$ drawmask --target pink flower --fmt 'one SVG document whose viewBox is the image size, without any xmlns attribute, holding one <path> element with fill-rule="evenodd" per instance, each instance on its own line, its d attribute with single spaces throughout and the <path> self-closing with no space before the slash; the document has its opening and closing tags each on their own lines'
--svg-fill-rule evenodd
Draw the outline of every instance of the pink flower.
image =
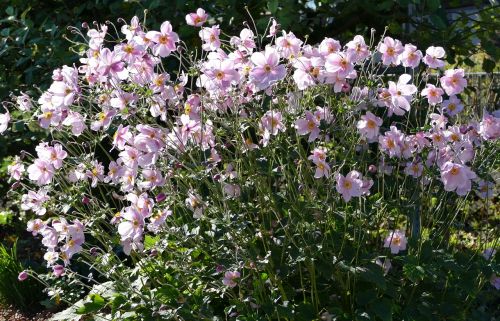
<svg viewBox="0 0 500 321">
<path fill-rule="evenodd" d="M 306 111 L 305 114 L 305 119 L 298 119 L 295 123 L 295 128 L 297 129 L 297 133 L 300 135 L 305 135 L 309 134 L 309 136 L 308 141 L 311 142 L 315 140 L 319 135 L 320 131 L 319 126 L 319 121 L 310 111 Z"/>
<path fill-rule="evenodd" d="M 425 89 L 422 90 L 422 96 L 427 97 L 428 103 L 431 105 L 435 105 L 442 102 L 442 94 L 443 96 L 444 92 L 442 89 L 431 84 L 427 84 Z"/>
<path fill-rule="evenodd" d="M 23 195 L 21 201 L 21 208 L 24 210 L 30 210 L 34 211 L 38 215 L 43 215 L 47 212 L 44 206 L 43 208 L 43 204 L 50 199 L 47 195 L 47 190 L 42 189 L 37 192 L 33 191 L 28 191 L 28 193 Z"/>
<path fill-rule="evenodd" d="M 261 119 L 259 128 L 263 133 L 264 137 L 263 142 L 264 140 L 264 146 L 266 146 L 270 138 L 270 135 L 276 136 L 280 130 L 281 131 L 284 132 L 286 128 L 282 122 L 282 116 L 279 111 L 269 110 Z"/>
<path fill-rule="evenodd" d="M 337 73 L 337 77 L 345 78 L 349 76 L 354 69 L 354 66 L 352 60 L 352 53 L 347 53 L 340 52 L 331 54 L 326 57 L 325 66 L 326 71 L 333 73 Z"/>
<path fill-rule="evenodd" d="M 124 128 L 122 124 L 120 124 L 115 133 L 113 136 L 113 146 L 119 149 L 119 150 L 123 150 L 125 146 L 126 143 L 130 143 L 132 140 L 133 136 L 131 132 L 129 130 L 129 126 L 125 126 Z"/>
<path fill-rule="evenodd" d="M 11 120 L 10 115 L 8 111 L 6 113 L 2 114 L 0 114 L 0 134 L 2 134 L 7 130 L 9 121 Z"/>
<path fill-rule="evenodd" d="M 494 193 L 495 184 L 492 182 L 486 181 L 481 179 L 478 183 L 478 188 L 476 191 L 476 193 L 480 198 L 485 199 L 490 199 L 493 197 Z"/>
<path fill-rule="evenodd" d="M 220 47 L 221 43 L 219 39 L 220 31 L 219 27 L 220 26 L 216 25 L 215 26 L 202 28 L 199 33 L 199 36 L 203 42 L 202 49 L 206 51 L 215 51 Z"/>
<path fill-rule="evenodd" d="M 62 124 L 66 126 L 71 126 L 71 130 L 73 135 L 78 136 L 80 136 L 86 128 L 84 116 L 83 116 L 77 112 L 69 111 L 68 115 L 64 120 Z"/>
<path fill-rule="evenodd" d="M 442 104 L 443 109 L 448 115 L 452 116 L 456 115 L 462 111 L 464 107 L 464 106 L 458 98 L 454 95 L 451 95 L 448 100 L 444 100 Z"/>
<path fill-rule="evenodd" d="M 457 195 L 463 196 L 467 194 L 471 189 L 471 180 L 477 177 L 475 173 L 468 167 L 464 165 L 451 162 L 452 161 L 446 161 L 441 167 L 441 180 L 443 183 L 446 191 L 456 191 Z"/>
<path fill-rule="evenodd" d="M 28 277 L 29 276 L 27 272 L 28 271 L 23 271 L 19 273 L 18 276 L 18 280 L 22 282 L 23 281 L 25 281 Z"/>
<path fill-rule="evenodd" d="M 361 120 L 357 121 L 357 127 L 360 133 L 365 137 L 371 141 L 374 141 L 378 137 L 379 133 L 379 129 L 382 124 L 383 120 L 375 115 L 368 111 L 365 115 L 361 116 Z"/>
<path fill-rule="evenodd" d="M 42 231 L 45 227 L 46 226 L 44 222 L 40 219 L 36 219 L 28 221 L 27 226 L 27 231 L 32 233 L 33 236 L 35 236 Z"/>
<path fill-rule="evenodd" d="M 427 48 L 425 57 L 423 58 L 423 62 L 428 66 L 431 68 L 440 68 L 444 67 L 445 64 L 443 60 L 439 60 L 445 56 L 445 52 L 443 48 L 442 47 L 438 47 L 430 46 L 431 47 Z"/>
<path fill-rule="evenodd" d="M 328 178 L 330 175 L 330 167 L 328 164 L 328 163 L 320 161 L 316 163 L 316 169 L 314 177 L 318 179 L 322 177 Z"/>
<path fill-rule="evenodd" d="M 207 20 L 208 16 L 205 11 L 204 9 L 200 8 L 199 7 L 195 13 L 190 13 L 185 17 L 186 21 L 187 24 L 192 26 L 199 27 L 203 25 Z"/>
<path fill-rule="evenodd" d="M 226 272 L 225 273 L 223 281 L 222 279 L 223 284 L 227 286 L 232 288 L 236 286 L 237 284 L 236 280 L 240 278 L 240 273 L 237 271 L 228 271 Z"/>
<path fill-rule="evenodd" d="M 379 52 L 382 53 L 382 63 L 385 65 L 399 65 L 400 61 L 400 57 L 399 55 L 403 52 L 404 48 L 399 40 L 395 40 L 390 37 L 385 37 L 383 42 L 379 46 Z"/>
<path fill-rule="evenodd" d="M 65 269 L 63 265 L 57 264 L 59 265 L 54 265 L 52 268 L 54 276 L 59 277 L 63 275 L 65 271 Z"/>
<path fill-rule="evenodd" d="M 105 76 L 109 75 L 116 78 L 123 80 L 127 78 L 128 74 L 127 70 L 125 68 L 125 63 L 122 61 L 121 56 L 107 48 L 104 48 L 100 50 L 99 59 L 100 57 L 98 71 L 100 75 Z"/>
<path fill-rule="evenodd" d="M 10 174 L 11 178 L 17 181 L 21 180 L 22 175 L 25 171 L 25 168 L 20 159 L 17 155 L 16 157 L 12 163 L 7 167 L 8 173 Z"/>
<path fill-rule="evenodd" d="M 134 16 L 131 20 L 131 21 L 130 25 L 126 25 L 126 24 L 121 27 L 121 32 L 126 35 L 126 39 L 130 41 L 131 40 L 142 31 L 139 20 L 138 16 Z"/>
<path fill-rule="evenodd" d="M 464 89 L 467 85 L 467 81 L 464 77 L 464 69 L 454 69 L 452 70 L 450 69 L 445 71 L 445 75 L 440 78 L 440 82 L 447 95 L 451 96 L 452 95 L 460 94 Z"/>
<path fill-rule="evenodd" d="M 44 185 L 49 184 L 52 180 L 54 173 L 54 167 L 47 161 L 39 159 L 36 159 L 33 164 L 28 167 L 27 171 L 29 175 L 29 179 L 36 182 L 39 185 Z"/>
<path fill-rule="evenodd" d="M 406 250 L 407 242 L 407 240 L 403 231 L 397 230 L 393 230 L 395 231 L 390 231 L 389 235 L 385 238 L 384 243 L 384 248 L 390 248 L 392 254 L 397 254 L 401 251 L 402 251 Z"/>
<path fill-rule="evenodd" d="M 406 163 L 405 171 L 404 169 L 406 175 L 409 175 L 415 178 L 417 178 L 421 176 L 423 171 L 423 165 L 419 162 L 408 162 L 409 163 Z"/>
<path fill-rule="evenodd" d="M 52 147 L 40 144 L 36 148 L 37 153 L 39 158 L 46 161 L 50 162 L 55 169 L 60 169 L 63 165 L 63 161 L 68 155 L 66 151 L 64 151 L 62 145 L 56 144 Z"/>
<path fill-rule="evenodd" d="M 289 59 L 294 58 L 298 56 L 301 46 L 303 42 L 299 39 L 291 32 L 287 33 L 283 30 L 283 36 L 276 38 L 276 48 L 282 58 Z"/>
<path fill-rule="evenodd" d="M 331 38 L 326 38 L 320 43 L 319 48 L 319 52 L 322 56 L 326 57 L 330 54 L 340 51 L 341 47 L 340 42 Z"/>
<path fill-rule="evenodd" d="M 267 37 L 274 37 L 277 33 L 280 27 L 280 26 L 274 18 L 272 19 L 271 20 L 271 26 L 269 28 L 269 35 L 268 33 Z"/>
<path fill-rule="evenodd" d="M 402 149 L 404 141 L 404 136 L 395 126 L 391 126 L 389 131 L 385 132 L 383 136 L 381 134 L 379 137 L 379 141 L 380 149 L 391 157 L 401 157 L 402 153 Z"/>
<path fill-rule="evenodd" d="M 483 139 L 488 140 L 492 140 L 500 138 L 500 118 L 494 115 L 495 114 L 491 115 L 485 111 L 483 113 L 483 118 L 479 125 L 479 133 Z"/>
<path fill-rule="evenodd" d="M 356 35 L 353 39 L 346 44 L 347 50 L 346 48 L 347 53 L 351 55 L 353 62 L 358 62 L 363 60 L 369 56 L 370 52 L 368 47 L 365 42 L 364 38 L 360 35 Z"/>
<path fill-rule="evenodd" d="M 273 47 L 267 46 L 264 53 L 262 52 L 256 52 L 251 55 L 251 60 L 255 66 L 251 70 L 249 75 L 250 79 L 260 91 L 267 88 L 278 81 L 284 78 L 286 74 L 286 70 L 284 65 L 279 65 L 279 56 L 277 52 Z"/>
<path fill-rule="evenodd" d="M 178 34 L 172 31 L 172 26 L 168 20 L 162 23 L 160 28 L 160 32 L 156 31 L 151 31 L 147 32 L 146 37 L 150 39 L 155 43 L 152 48 L 155 55 L 162 57 L 166 57 L 170 55 L 172 51 L 176 51 L 176 44 L 179 40 Z"/>
<path fill-rule="evenodd" d="M 400 116 L 404 114 L 405 112 L 410 110 L 410 103 L 413 94 L 417 92 L 416 86 L 412 84 L 408 84 L 411 78 L 410 74 L 402 74 L 399 78 L 397 84 L 391 81 L 388 82 L 389 84 L 388 92 L 391 96 L 391 103 L 389 109 L 389 117 L 393 113 Z"/>
<path fill-rule="evenodd" d="M 165 181 L 160 170 L 150 169 L 143 169 L 142 173 L 144 180 L 137 185 L 143 189 L 151 189 L 151 190 L 158 186 L 163 186 L 165 182 Z"/>
<path fill-rule="evenodd" d="M 144 224 L 145 224 L 143 215 L 133 206 L 129 206 L 123 210 L 121 216 L 122 220 L 118 227 L 118 232 L 122 239 L 133 238 L 138 235 L 142 235 L 143 231 Z"/>
<path fill-rule="evenodd" d="M 353 197 L 360 197 L 363 193 L 362 189 L 363 187 L 363 182 L 361 178 L 361 173 L 358 172 L 354 170 L 350 172 L 344 177 L 343 175 L 339 174 L 336 175 L 336 189 L 342 196 L 345 202 L 347 202 Z"/>
<path fill-rule="evenodd" d="M 422 53 L 421 51 L 417 49 L 417 47 L 411 44 L 406 44 L 404 48 L 404 50 L 401 56 L 402 65 L 405 67 L 415 68 L 419 65 L 422 58 Z"/>
<path fill-rule="evenodd" d="M 92 121 L 91 128 L 93 131 L 98 131 L 102 128 L 104 130 L 106 130 L 110 125 L 113 118 L 116 114 L 116 110 L 112 109 L 104 109 L 104 110 L 96 115 L 97 116 L 97 120 L 93 122 Z"/>
</svg>

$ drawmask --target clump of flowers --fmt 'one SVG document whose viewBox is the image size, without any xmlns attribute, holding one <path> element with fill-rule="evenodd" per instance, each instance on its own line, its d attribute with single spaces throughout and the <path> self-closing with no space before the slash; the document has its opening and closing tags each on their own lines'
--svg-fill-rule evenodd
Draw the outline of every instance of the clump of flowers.
<svg viewBox="0 0 500 321">
<path fill-rule="evenodd" d="M 411 218 L 397 212 L 382 212 L 394 205 L 379 205 L 392 197 L 402 202 L 420 196 L 422 204 L 432 204 L 426 198 L 435 193 L 449 197 L 464 196 L 473 191 L 490 198 L 490 177 L 486 167 L 476 166 L 500 136 L 499 112 L 484 112 L 482 119 L 459 123 L 468 108 L 459 99 L 467 85 L 462 68 L 443 71 L 445 52 L 441 47 L 427 47 L 425 57 L 417 47 L 386 36 L 377 45 L 358 34 L 343 47 L 336 39 L 326 38 L 319 45 L 307 44 L 290 32 L 280 31 L 274 19 L 266 36 L 246 27 L 228 40 L 218 25 L 206 26 L 208 16 L 202 8 L 185 16 L 188 25 L 199 29 L 202 55 L 197 60 L 167 20 L 157 30 L 147 30 L 136 17 L 122 27 L 114 42 L 106 24 L 81 33 L 84 51 L 77 66 L 64 66 L 54 71 L 52 86 L 38 97 L 20 96 L 9 108 L 23 111 L 22 118 L 50 132 L 54 139 L 38 144 L 35 154 L 15 159 L 8 169 L 12 181 L 21 182 L 23 188 L 17 190 L 22 210 L 37 216 L 28 222 L 27 230 L 40 239 L 46 250 L 44 258 L 55 278 L 70 276 L 72 258 L 79 257 L 93 266 L 105 278 L 124 283 L 115 273 L 117 269 L 134 275 L 153 273 L 149 265 L 193 264 L 193 272 L 206 273 L 220 260 L 248 270 L 243 284 L 238 271 L 226 271 L 222 283 L 230 289 L 239 284 L 240 294 L 254 311 L 260 305 L 253 301 L 269 291 L 278 303 L 286 306 L 290 292 L 281 285 L 289 273 L 308 273 L 312 276 L 301 280 L 313 282 L 317 258 L 309 261 L 305 239 L 335 258 L 343 256 L 352 242 L 365 242 L 376 237 L 368 229 L 390 231 L 382 244 L 365 253 L 387 273 L 396 263 L 375 261 L 385 250 L 402 255 L 409 245 L 404 234 Z M 152 283 L 174 294 L 177 304 L 188 304 L 183 296 L 205 291 L 224 297 L 225 290 L 208 288 L 221 280 L 212 276 L 192 278 L 181 293 L 168 289 L 178 287 L 168 270 Z M 0 133 L 5 132 L 11 121 L 10 111 L 0 115 Z M 405 71 L 397 75 L 387 73 L 388 68 L 400 66 Z M 179 71 L 166 69 L 164 62 L 178 63 Z M 286 270 L 279 264 L 300 256 Z M 337 248 L 330 232 L 343 240 Z M 428 72 L 443 74 L 431 81 Z M 418 68 L 424 68 L 425 77 L 419 78 Z"/>
</svg>

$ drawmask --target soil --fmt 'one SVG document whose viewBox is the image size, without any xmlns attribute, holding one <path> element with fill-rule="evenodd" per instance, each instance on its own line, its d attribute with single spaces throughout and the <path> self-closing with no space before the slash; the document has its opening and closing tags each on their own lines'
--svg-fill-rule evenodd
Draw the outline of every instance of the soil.
<svg viewBox="0 0 500 321">
<path fill-rule="evenodd" d="M 51 317 L 53 313 L 49 311 L 42 311 L 35 314 L 32 314 L 20 311 L 14 307 L 10 306 L 0 306 L 0 321 L 46 321 Z"/>
</svg>

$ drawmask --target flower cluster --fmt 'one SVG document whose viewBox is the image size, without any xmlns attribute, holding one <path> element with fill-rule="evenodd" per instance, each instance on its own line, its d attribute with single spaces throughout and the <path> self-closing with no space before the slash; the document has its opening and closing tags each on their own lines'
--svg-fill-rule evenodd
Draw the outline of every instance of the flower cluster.
<svg viewBox="0 0 500 321">
<path fill-rule="evenodd" d="M 208 18 L 203 8 L 186 16 L 187 25 L 199 28 L 203 54 L 200 60 L 195 61 L 183 56 L 187 49 L 168 21 L 162 22 L 160 30 L 147 31 L 136 16 L 121 28 L 121 41 L 108 45 L 108 25 L 95 26 L 84 35 L 87 47 L 78 66 L 65 66 L 53 72 L 51 86 L 35 102 L 25 93 L 17 98 L 16 105 L 19 110 L 33 115 L 40 127 L 74 140 L 86 140 L 79 148 L 70 143 L 42 143 L 36 147 L 36 157 L 16 158 L 8 169 L 12 180 L 26 182 L 27 189 L 22 198 L 22 210 L 31 210 L 40 217 L 29 222 L 28 229 L 34 235 L 41 234 L 47 250 L 45 258 L 52 267 L 60 259 L 67 265 L 72 256 L 82 250 L 84 225 L 95 218 L 74 219 L 70 225 L 64 218 L 49 217 L 60 211 L 54 199 L 64 186 L 74 186 L 80 200 L 83 193 L 96 196 L 105 191 L 120 203 L 107 212 L 109 221 L 114 225 L 125 253 L 142 252 L 145 233 L 160 233 L 174 212 L 169 208 L 183 206 L 196 221 L 206 216 L 214 202 L 206 198 L 196 185 L 178 183 L 207 174 L 226 200 L 238 200 L 248 186 L 244 181 L 254 174 L 241 169 L 241 160 L 245 158 L 273 160 L 273 151 L 292 141 L 300 145 L 297 154 L 305 155 L 299 165 L 306 163 L 316 183 L 324 181 L 324 188 L 337 192 L 336 197 L 348 203 L 353 197 L 369 195 L 374 186 L 373 173 L 390 174 L 397 167 L 404 174 L 426 183 L 433 177 L 440 178 L 445 190 L 466 196 L 476 182 L 481 196 L 490 197 L 491 183 L 486 176 L 481 180 L 471 166 L 478 148 L 500 137 L 500 114 L 484 112 L 482 121 L 458 125 L 455 117 L 465 109 L 459 96 L 467 85 L 463 69 L 450 69 L 443 72 L 445 51 L 440 47 L 428 47 L 424 54 L 412 44 L 404 44 L 387 36 L 373 49 L 360 34 L 343 46 L 336 39 L 326 38 L 317 45 L 306 44 L 291 32 L 279 31 L 275 20 L 264 40 L 247 27 L 238 35 L 225 40 L 218 25 L 204 26 Z M 356 149 L 374 149 L 381 164 L 370 166 L 370 173 L 361 173 L 368 167 L 350 160 L 342 163 L 335 157 L 338 127 L 356 137 Z M 295 102 L 293 97 L 316 90 L 325 92 L 334 99 L 324 99 L 321 106 L 305 107 Z M 396 230 L 384 243 L 394 254 L 406 248 L 404 233 Z M 441 76 L 435 83 L 427 82 L 422 90 L 413 70 L 422 67 Z M 428 110 L 423 125 L 409 131 L 405 124 L 423 106 Z M 166 58 L 190 62 L 187 69 L 182 63 L 178 74 L 167 72 L 162 63 Z M 381 75 L 370 78 L 369 85 L 363 70 L 367 63 L 379 67 Z M 0 115 L 0 134 L 8 128 L 11 116 L 9 111 Z M 400 65 L 406 71 L 395 78 L 381 71 Z M 232 288 L 240 273 L 228 272 L 223 283 Z M 92 206 L 107 208 L 95 200 Z"/>
</svg>

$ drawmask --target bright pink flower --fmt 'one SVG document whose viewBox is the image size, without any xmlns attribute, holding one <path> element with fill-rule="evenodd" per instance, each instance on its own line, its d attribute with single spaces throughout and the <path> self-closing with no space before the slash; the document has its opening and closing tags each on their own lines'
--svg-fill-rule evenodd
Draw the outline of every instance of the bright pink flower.
<svg viewBox="0 0 500 321">
<path fill-rule="evenodd" d="M 382 63 L 385 65 L 399 65 L 400 61 L 400 55 L 404 49 L 400 41 L 394 39 L 390 37 L 385 37 L 383 42 L 379 46 L 379 52 L 382 53 Z"/>
<path fill-rule="evenodd" d="M 236 280 L 240 278 L 240 273 L 237 271 L 228 271 L 226 272 L 225 273 L 223 281 L 222 279 L 223 284 L 227 286 L 232 288 L 236 286 L 237 284 Z"/>
<path fill-rule="evenodd" d="M 454 95 L 451 95 L 448 100 L 444 100 L 442 104 L 443 109 L 448 115 L 452 116 L 456 115 L 462 111 L 464 107 L 464 106 L 458 98 Z"/>
<path fill-rule="evenodd" d="M 405 112 L 410 110 L 410 102 L 414 93 L 418 92 L 416 86 L 412 84 L 408 84 L 411 78 L 410 74 L 402 74 L 399 78 L 397 84 L 391 81 L 388 82 L 389 86 L 388 91 L 391 96 L 391 104 L 389 108 L 389 117 L 393 113 L 400 116 L 404 114 Z"/>
<path fill-rule="evenodd" d="M 21 281 L 25 281 L 28 277 L 29 276 L 27 272 L 28 271 L 23 271 L 19 273 L 18 276 L 18 281 L 23 282 Z"/>
<path fill-rule="evenodd" d="M 428 103 L 431 105 L 435 105 L 442 102 L 442 94 L 443 96 L 444 92 L 442 89 L 431 84 L 427 84 L 425 89 L 423 89 L 421 93 L 423 97 L 427 97 Z"/>
<path fill-rule="evenodd" d="M 63 275 L 64 275 L 65 269 L 63 265 L 57 264 L 59 265 L 54 265 L 52 268 L 54 276 L 59 277 Z"/>
<path fill-rule="evenodd" d="M 425 57 L 423 58 L 423 62 L 428 66 L 431 68 L 440 68 L 444 67 L 445 64 L 443 60 L 439 60 L 445 56 L 445 52 L 443 48 L 442 47 L 438 47 L 430 46 L 431 47 L 427 48 Z"/>
<path fill-rule="evenodd" d="M 363 182 L 361 178 L 361 173 L 358 172 L 354 170 L 350 172 L 344 177 L 343 175 L 339 174 L 336 175 L 336 189 L 342 196 L 345 202 L 349 202 L 352 197 L 360 197 L 363 193 Z"/>
<path fill-rule="evenodd" d="M 216 26 L 202 28 L 199 33 L 199 36 L 203 42 L 202 49 L 206 51 L 215 51 L 220 47 L 221 43 L 219 38 L 220 32 L 219 25 L 214 25 Z"/>
<path fill-rule="evenodd" d="M 361 116 L 361 120 L 357 121 L 357 127 L 361 134 L 362 135 L 371 141 L 375 141 L 379 134 L 380 125 L 381 127 L 383 120 L 375 115 L 368 111 L 366 114 Z"/>
<path fill-rule="evenodd" d="M 389 235 L 385 238 L 384 243 L 384 248 L 390 248 L 392 254 L 397 254 L 401 251 L 402 251 L 406 250 L 407 242 L 407 240 L 404 231 L 396 230 L 392 231 L 390 231 Z"/>
<path fill-rule="evenodd" d="M 404 48 L 404 50 L 401 56 L 402 65 L 405 67 L 415 68 L 419 65 L 422 58 L 422 53 L 421 51 L 417 49 L 417 47 L 411 44 L 406 44 Z"/>
<path fill-rule="evenodd" d="M 468 167 L 464 165 L 451 162 L 452 161 L 446 161 L 441 167 L 441 180 L 443 183 L 446 191 L 453 191 L 455 190 L 458 195 L 463 196 L 467 194 L 471 189 L 471 180 L 477 177 L 475 173 Z"/>
<path fill-rule="evenodd" d="M 172 51 L 176 51 L 176 44 L 179 40 L 178 34 L 172 31 L 172 26 L 168 20 L 162 23 L 160 28 L 160 32 L 156 31 L 151 31 L 147 32 L 146 37 L 150 39 L 155 43 L 152 48 L 154 55 L 162 57 L 166 57 L 170 55 Z"/>
<path fill-rule="evenodd" d="M 36 182 L 39 185 L 45 185 L 51 183 L 52 179 L 54 175 L 54 168 L 52 164 L 46 160 L 36 159 L 33 164 L 28 167 L 27 171 L 29 175 L 29 179 Z"/>
<path fill-rule="evenodd" d="M 203 25 L 207 20 L 208 16 L 203 8 L 198 8 L 196 12 L 187 14 L 185 18 L 187 24 L 192 26 L 199 27 Z"/>
<path fill-rule="evenodd" d="M 262 52 L 256 52 L 251 55 L 251 60 L 255 66 L 251 70 L 249 75 L 251 80 L 256 86 L 260 91 L 267 88 L 278 81 L 284 78 L 286 74 L 286 70 L 284 65 L 279 65 L 279 56 L 277 52 L 273 47 L 267 46 L 264 53 Z"/>
<path fill-rule="evenodd" d="M 306 111 L 305 114 L 305 119 L 298 119 L 295 123 L 295 128 L 297 129 L 297 133 L 300 135 L 305 135 L 309 134 L 309 136 L 308 141 L 311 142 L 315 140 L 319 135 L 320 131 L 319 126 L 319 121 L 310 111 Z"/>
<path fill-rule="evenodd" d="M 452 95 L 460 94 L 464 89 L 467 85 L 467 81 L 464 77 L 464 69 L 450 69 L 445 71 L 445 75 L 440 78 L 440 82 L 447 95 L 451 96 Z"/>
</svg>

